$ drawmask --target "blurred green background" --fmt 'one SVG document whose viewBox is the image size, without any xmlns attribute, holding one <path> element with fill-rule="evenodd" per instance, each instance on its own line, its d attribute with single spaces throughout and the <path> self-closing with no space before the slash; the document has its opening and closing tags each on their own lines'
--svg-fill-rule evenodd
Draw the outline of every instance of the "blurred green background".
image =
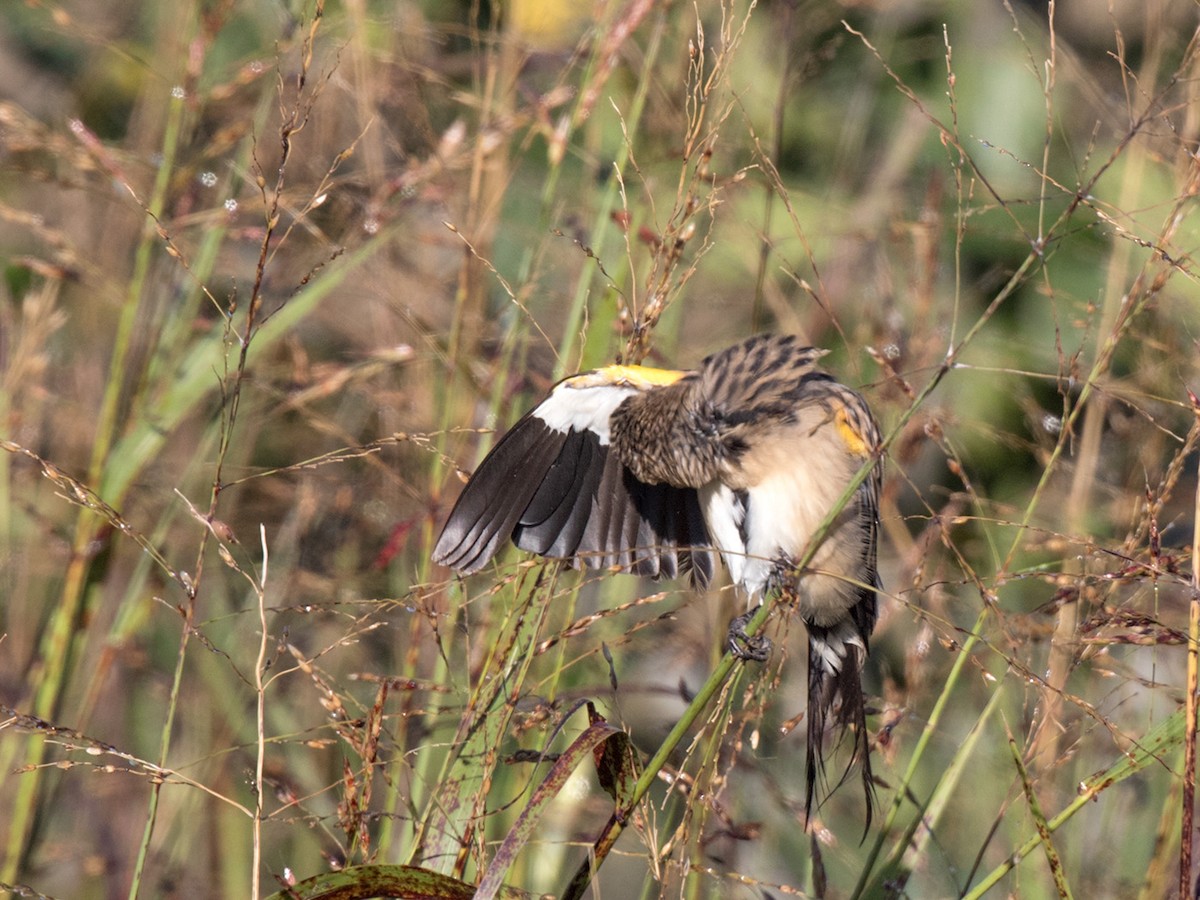
<svg viewBox="0 0 1200 900">
<path fill-rule="evenodd" d="M 756 330 L 794 331 L 833 351 L 828 366 L 866 394 L 889 436 L 881 561 L 886 592 L 867 675 L 882 813 L 866 838 L 853 784 L 834 792 L 806 832 L 803 811 L 803 628 L 779 611 L 771 664 L 742 671 L 600 872 L 598 896 L 963 896 L 976 887 L 1011 896 L 1167 897 L 1179 884 L 1185 673 L 1196 483 L 1197 195 L 1200 115 L 1197 5 L 1186 0 L 1072 2 L 494 2 L 26 2 L 8 2 L 0 37 L 0 701 L 0 883 L 63 897 L 247 896 L 348 863 L 417 863 L 476 879 L 545 771 L 513 753 L 562 745 L 584 725 L 562 715 L 588 697 L 650 753 L 720 657 L 733 592 L 520 566 L 516 553 L 462 585 L 428 562 L 429 547 L 461 483 L 495 438 L 562 375 L 619 358 L 684 367 Z M 561 892 L 612 809 L 586 765 L 560 793 L 507 881 L 530 891 Z M 450 767 L 482 684 L 505 676 L 509 707 L 472 797 L 483 805 L 431 855 L 428 833 L 457 782 Z M 1008 873 L 1000 870 L 1092 777 L 1137 754 L 1158 727 L 1171 733 L 1142 771 L 1099 792 Z M 502 658 L 526 602 L 541 616 L 520 668 Z"/>
</svg>

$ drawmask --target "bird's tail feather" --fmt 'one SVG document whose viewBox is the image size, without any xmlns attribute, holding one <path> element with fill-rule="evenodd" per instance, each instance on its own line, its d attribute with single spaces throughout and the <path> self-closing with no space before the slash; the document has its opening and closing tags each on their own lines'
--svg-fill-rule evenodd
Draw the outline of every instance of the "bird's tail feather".
<svg viewBox="0 0 1200 900">
<path fill-rule="evenodd" d="M 818 782 L 825 783 L 823 743 L 831 714 L 835 717 L 840 737 L 851 731 L 853 744 L 850 760 L 835 789 L 847 779 L 856 764 L 860 767 L 866 799 L 866 830 L 870 827 L 874 812 L 875 798 L 870 762 L 869 736 L 865 719 L 866 710 L 861 678 L 861 671 L 866 655 L 865 640 L 858 634 L 851 620 L 847 619 L 829 628 L 808 623 L 809 643 L 807 732 L 806 819 L 811 816 Z"/>
</svg>

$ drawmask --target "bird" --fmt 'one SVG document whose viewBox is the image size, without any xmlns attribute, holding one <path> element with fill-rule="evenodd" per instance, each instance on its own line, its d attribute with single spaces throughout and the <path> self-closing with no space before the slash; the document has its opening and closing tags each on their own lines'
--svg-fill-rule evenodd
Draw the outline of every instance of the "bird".
<svg viewBox="0 0 1200 900">
<path fill-rule="evenodd" d="M 864 398 L 817 364 L 828 351 L 810 346 L 796 335 L 759 334 L 705 357 L 695 369 L 683 371 L 617 364 L 567 377 L 505 433 L 468 479 L 435 544 L 432 560 L 467 576 L 482 569 L 509 539 L 521 550 L 595 569 L 616 569 L 654 578 L 689 575 L 695 588 L 704 589 L 715 578 L 718 556 L 750 605 L 777 596 L 793 604 L 806 625 L 808 643 L 806 818 L 811 815 L 819 781 L 825 782 L 823 743 L 832 716 L 841 736 L 852 732 L 852 750 L 843 781 L 857 763 L 864 786 L 869 830 L 875 800 L 862 676 L 882 588 L 877 568 L 878 506 L 882 478 L 881 431 Z M 745 659 L 765 659 L 769 642 L 744 634 L 750 612 L 731 623 L 729 648 Z M 862 467 L 873 466 L 828 528 L 803 569 L 795 564 Z"/>
</svg>

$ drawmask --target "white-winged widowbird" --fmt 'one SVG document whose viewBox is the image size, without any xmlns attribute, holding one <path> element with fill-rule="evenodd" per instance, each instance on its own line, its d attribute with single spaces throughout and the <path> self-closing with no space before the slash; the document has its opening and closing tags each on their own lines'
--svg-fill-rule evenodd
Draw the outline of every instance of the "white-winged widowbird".
<svg viewBox="0 0 1200 900">
<path fill-rule="evenodd" d="M 860 765 L 871 823 L 873 791 L 861 674 L 876 618 L 878 507 L 881 478 L 879 429 L 863 397 L 817 366 L 825 352 L 789 335 L 759 335 L 708 356 L 691 372 L 617 365 L 567 377 L 502 437 L 467 482 L 437 542 L 432 559 L 467 575 L 481 569 L 509 538 L 519 549 L 593 568 L 613 568 L 656 578 L 688 572 L 697 588 L 710 583 L 719 553 L 732 580 L 752 600 L 778 595 L 794 603 L 808 631 L 808 676 L 806 810 L 811 813 L 816 782 L 823 771 L 823 738 L 831 715 L 843 732 L 853 731 L 851 765 Z M 873 458 L 877 463 L 827 529 L 806 567 L 795 565 L 858 471 Z M 745 615 L 731 624 L 730 649 L 746 658 L 765 659 L 767 642 L 745 634 Z"/>
</svg>

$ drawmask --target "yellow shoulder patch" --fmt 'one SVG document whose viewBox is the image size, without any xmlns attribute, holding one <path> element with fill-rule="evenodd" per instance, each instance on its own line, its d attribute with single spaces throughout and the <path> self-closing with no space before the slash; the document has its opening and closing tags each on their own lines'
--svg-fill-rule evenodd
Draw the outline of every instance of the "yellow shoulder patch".
<svg viewBox="0 0 1200 900">
<path fill-rule="evenodd" d="M 612 365 L 569 378 L 563 384 L 568 387 L 581 389 L 608 386 L 626 386 L 641 390 L 673 384 L 689 373 L 685 371 L 669 370 L 640 366 Z"/>
<path fill-rule="evenodd" d="M 835 425 L 847 448 L 852 454 L 864 457 L 868 457 L 873 450 L 863 435 L 858 429 L 844 407 L 838 409 L 835 416 Z"/>
</svg>

